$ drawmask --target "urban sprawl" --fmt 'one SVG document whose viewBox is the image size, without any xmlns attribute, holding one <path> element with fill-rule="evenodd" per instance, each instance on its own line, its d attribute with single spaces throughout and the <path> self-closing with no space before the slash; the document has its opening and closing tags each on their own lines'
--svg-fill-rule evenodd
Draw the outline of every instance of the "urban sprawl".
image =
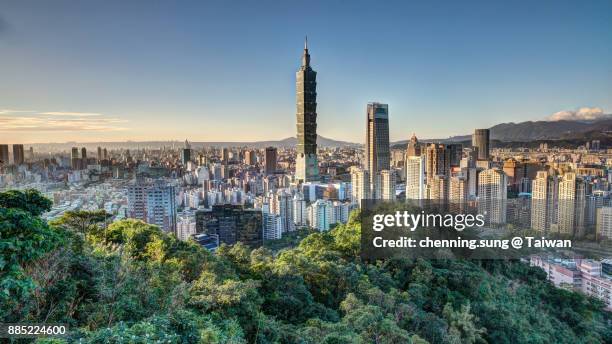
<svg viewBox="0 0 612 344">
<path fill-rule="evenodd" d="M 217 146 L 174 142 L 158 145 L 131 143 L 106 147 L 84 144 L 71 148 L 25 149 L 23 144 L 0 144 L 0 190 L 35 188 L 53 200 L 53 209 L 44 215 L 48 219 L 58 218 L 67 211 L 103 210 L 112 215 L 114 220 L 133 218 L 157 225 L 182 240 L 195 240 L 211 251 L 221 244 L 243 243 L 253 248 L 301 231 L 328 231 L 337 223 L 346 223 L 352 210 L 359 208 L 361 200 L 433 200 L 458 204 L 477 202 L 480 211 L 488 214 L 487 224 L 499 226 L 510 223 L 544 233 L 555 233 L 598 241 L 612 240 L 612 206 L 610 199 L 612 176 L 612 148 L 602 147 L 597 139 L 573 149 L 564 149 L 542 144 L 538 149 L 492 148 L 489 129 L 475 129 L 471 145 L 443 142 L 420 142 L 413 133 L 406 147 L 392 146 L 389 139 L 390 112 L 388 104 L 368 103 L 366 110 L 365 146 L 317 147 L 316 72 L 311 68 L 309 50 L 305 44 L 300 67 L 296 74 L 297 114 L 297 145 L 293 147 L 270 147 L 259 149 L 243 146 Z M 603 300 L 612 309 L 612 259 L 544 259 L 533 256 L 528 263 L 541 267 L 556 286 L 579 291 Z"/>
</svg>

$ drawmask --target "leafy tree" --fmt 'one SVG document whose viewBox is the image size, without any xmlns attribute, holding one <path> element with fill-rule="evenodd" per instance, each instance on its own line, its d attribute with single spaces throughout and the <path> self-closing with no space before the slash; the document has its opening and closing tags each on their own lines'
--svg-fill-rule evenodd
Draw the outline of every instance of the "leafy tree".
<svg viewBox="0 0 612 344">
<path fill-rule="evenodd" d="M 457 337 L 458 341 L 462 343 L 475 343 L 482 340 L 481 334 L 482 334 L 486 331 L 482 328 L 478 328 L 475 324 L 478 320 L 470 312 L 470 304 L 462 305 L 460 311 L 455 311 L 449 303 L 444 307 L 443 314 L 450 325 L 450 332 Z"/>
<path fill-rule="evenodd" d="M 0 193 L 0 208 L 13 209 L 19 209 L 27 212 L 34 216 L 38 216 L 45 212 L 50 210 L 52 205 L 51 201 L 40 194 L 37 190 L 32 189 L 28 189 L 24 191 L 12 190 Z"/>
<path fill-rule="evenodd" d="M 121 322 L 112 327 L 102 329 L 92 332 L 87 331 L 76 335 L 82 343 L 100 344 L 115 343 L 181 343 L 246 344 L 241 328 L 235 321 L 221 321 L 217 323 L 207 316 L 202 316 L 193 312 L 180 310 L 176 312 L 152 317 L 146 320 L 140 321 L 131 325 L 125 322 Z"/>
<path fill-rule="evenodd" d="M 157 341 L 171 343 L 329 343 L 607 343 L 612 342 L 611 316 L 603 308 L 603 303 L 580 294 L 555 288 L 540 269 L 512 260 L 496 261 L 432 260 L 397 258 L 380 261 L 362 261 L 359 256 L 360 228 L 358 212 L 352 213 L 349 222 L 324 233 L 311 233 L 298 243 L 299 234 L 282 244 L 252 250 L 243 245 L 223 246 L 213 255 L 194 242 L 184 242 L 152 225 L 136 220 L 121 220 L 107 226 L 108 215 L 102 212 L 75 212 L 65 214 L 50 226 L 39 217 L 51 203 L 35 191 L 0 193 L 0 309 L 1 321 L 64 322 L 71 324 L 71 336 L 66 339 L 43 339 L 39 343 L 147 343 Z"/>
<path fill-rule="evenodd" d="M 113 217 L 104 210 L 94 211 L 81 211 L 67 211 L 59 218 L 51 223 L 53 226 L 63 226 L 76 232 L 84 234 L 91 233 L 98 236 L 102 233 L 98 233 L 101 225 L 106 225 L 104 224 Z"/>
<path fill-rule="evenodd" d="M 25 192 L 13 191 L 0 193 L 0 261 L 0 318 L 6 321 L 17 320 L 26 312 L 27 298 L 35 287 L 33 280 L 25 272 L 26 266 L 43 257 L 63 242 L 63 237 L 48 226 L 46 222 L 37 216 L 44 210 L 49 208 L 49 202 L 32 189 Z"/>
</svg>

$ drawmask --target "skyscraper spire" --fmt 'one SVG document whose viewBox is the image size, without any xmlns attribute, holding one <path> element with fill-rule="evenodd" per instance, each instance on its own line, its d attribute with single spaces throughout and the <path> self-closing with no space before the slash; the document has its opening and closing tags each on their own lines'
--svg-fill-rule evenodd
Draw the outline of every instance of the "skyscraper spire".
<svg viewBox="0 0 612 344">
<path fill-rule="evenodd" d="M 305 38 L 304 49 L 302 59 L 302 66 L 304 67 L 308 67 L 310 63 L 310 56 L 308 50 L 308 44 L 307 35 Z"/>
</svg>

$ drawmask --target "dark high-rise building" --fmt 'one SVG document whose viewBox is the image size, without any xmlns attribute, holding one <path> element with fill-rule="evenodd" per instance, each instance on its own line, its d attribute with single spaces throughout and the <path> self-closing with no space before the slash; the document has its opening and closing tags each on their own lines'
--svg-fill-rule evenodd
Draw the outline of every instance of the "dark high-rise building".
<svg viewBox="0 0 612 344">
<path fill-rule="evenodd" d="M 225 147 L 221 149 L 221 158 L 222 164 L 227 164 L 229 160 L 229 149 Z"/>
<path fill-rule="evenodd" d="M 14 144 L 13 147 L 13 157 L 14 163 L 15 165 L 19 165 L 23 164 L 25 159 L 24 150 L 24 146 L 21 144 Z"/>
<path fill-rule="evenodd" d="M 108 158 L 108 152 L 106 148 L 104 148 L 103 151 L 103 156 L 104 160 L 107 160 Z"/>
<path fill-rule="evenodd" d="M 456 167 L 460 166 L 460 162 L 462 158 L 463 152 L 463 145 L 459 143 L 455 143 L 453 144 L 448 144 L 447 147 L 448 151 L 449 149 L 450 159 L 450 166 L 452 167 Z"/>
<path fill-rule="evenodd" d="M 83 160 L 85 162 L 87 158 L 87 151 L 85 147 L 82 147 L 81 150 L 81 157 Z"/>
<path fill-rule="evenodd" d="M 9 149 L 9 145 L 5 144 L 0 144 L 0 165 L 9 165 L 10 161 Z"/>
<path fill-rule="evenodd" d="M 316 130 L 317 126 L 316 121 L 317 116 L 316 109 L 316 72 L 310 67 L 310 57 L 306 39 L 302 59 L 302 64 L 296 74 L 297 118 L 297 146 L 296 169 L 296 179 L 303 182 L 317 181 L 319 178 L 319 172 L 317 154 L 317 134 Z"/>
<path fill-rule="evenodd" d="M 79 157 L 79 151 L 78 147 L 72 147 L 71 152 L 71 167 L 73 170 L 77 170 L 81 168 L 81 161 Z"/>
<path fill-rule="evenodd" d="M 426 166 L 425 171 L 428 184 L 431 184 L 435 176 L 450 176 L 451 158 L 451 153 L 450 149 L 447 149 L 447 146 L 443 144 L 430 144 L 426 150 Z"/>
<path fill-rule="evenodd" d="M 103 160 L 102 153 L 102 149 L 99 145 L 97 148 L 97 160 L 99 161 Z"/>
<path fill-rule="evenodd" d="M 183 165 L 187 165 L 188 162 L 191 161 L 191 149 L 185 148 L 183 148 L 181 154 L 181 161 Z"/>
<path fill-rule="evenodd" d="M 190 143 L 186 140 L 185 141 L 185 145 L 181 152 L 181 161 L 183 165 L 187 165 L 188 162 L 191 161 L 191 147 Z"/>
<path fill-rule="evenodd" d="M 196 211 L 196 229 L 198 233 L 203 233 L 211 235 L 219 235 L 219 242 L 231 245 L 240 242 L 251 247 L 260 247 L 263 243 L 263 217 L 261 210 L 251 209 L 245 209 L 240 205 L 224 204 L 226 205 L 213 205 L 210 210 L 200 210 Z"/>
<path fill-rule="evenodd" d="M 270 175 L 275 173 L 277 169 L 277 148 L 273 147 L 267 147 L 265 150 L 265 173 L 266 175 Z"/>
<path fill-rule="evenodd" d="M 472 137 L 472 146 L 476 148 L 477 152 L 477 156 L 478 160 L 489 160 L 490 137 L 490 133 L 489 129 L 476 129 Z"/>
<path fill-rule="evenodd" d="M 370 174 L 370 178 L 372 181 L 381 170 L 390 170 L 390 153 L 389 128 L 388 105 L 377 103 L 369 103 L 367 107 L 367 119 L 365 151 L 367 162 L 367 169 Z"/>
<path fill-rule="evenodd" d="M 255 165 L 256 163 L 256 155 L 255 151 L 251 150 L 246 150 L 244 156 L 244 163 L 247 165 Z"/>
</svg>

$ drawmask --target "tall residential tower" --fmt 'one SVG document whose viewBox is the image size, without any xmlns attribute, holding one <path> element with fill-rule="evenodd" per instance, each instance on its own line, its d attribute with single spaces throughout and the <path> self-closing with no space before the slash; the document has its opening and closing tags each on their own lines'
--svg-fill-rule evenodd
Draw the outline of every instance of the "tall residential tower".
<svg viewBox="0 0 612 344">
<path fill-rule="evenodd" d="M 374 176 L 381 171 L 390 169 L 390 154 L 389 127 L 388 104 L 369 103 L 367 107 L 366 146 L 367 169 L 369 170 L 371 179 L 374 179 Z"/>
<path fill-rule="evenodd" d="M 389 130 L 389 122 L 388 105 L 374 102 L 368 104 L 367 109 L 366 137 L 365 148 L 366 168 L 369 172 L 372 193 L 371 197 L 378 200 L 381 196 L 379 191 L 381 190 L 378 182 L 382 181 L 379 177 L 382 171 L 390 171 L 390 153 Z"/>
<path fill-rule="evenodd" d="M 24 147 L 23 144 L 13 144 L 13 160 L 15 165 L 20 165 L 24 163 L 25 159 Z"/>
<path fill-rule="evenodd" d="M 316 72 L 310 67 L 310 58 L 306 39 L 302 59 L 302 64 L 296 75 L 297 117 L 297 146 L 296 169 L 296 180 L 303 182 L 317 181 L 319 178 L 319 173 L 317 156 L 316 109 Z"/>
<path fill-rule="evenodd" d="M 268 175 L 272 175 L 276 173 L 277 169 L 277 160 L 278 152 L 276 147 L 266 147 L 265 152 L 265 174 Z"/>
<path fill-rule="evenodd" d="M 7 144 L 0 144 L 0 165 L 9 165 L 10 160 L 9 149 L 9 145 Z"/>
<path fill-rule="evenodd" d="M 490 129 L 476 129 L 472 137 L 472 146 L 476 148 L 478 160 L 489 160 L 490 138 Z"/>
</svg>

